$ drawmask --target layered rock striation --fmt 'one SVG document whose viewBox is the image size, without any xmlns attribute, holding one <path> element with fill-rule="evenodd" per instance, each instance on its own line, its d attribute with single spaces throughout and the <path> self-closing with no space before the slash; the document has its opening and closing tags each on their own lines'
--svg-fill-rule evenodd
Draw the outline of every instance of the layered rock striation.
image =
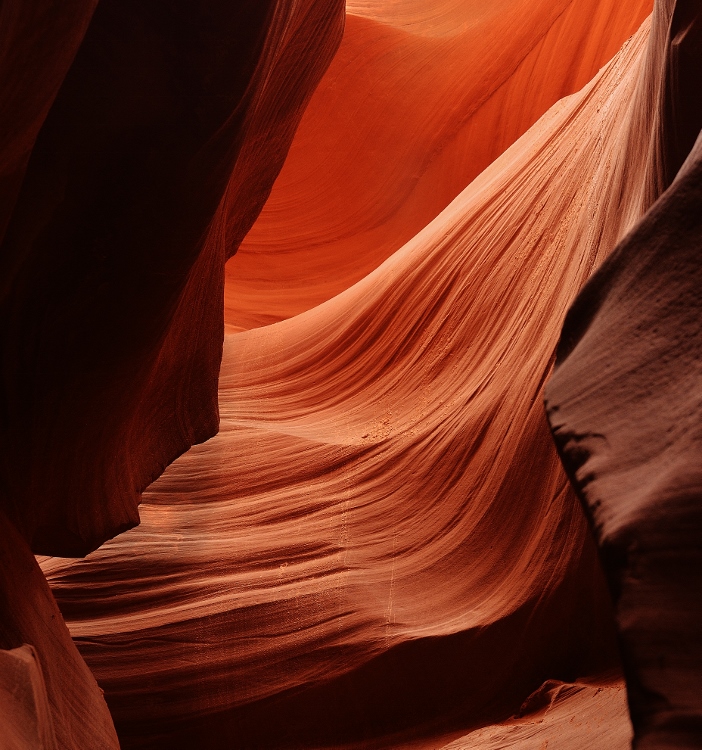
<svg viewBox="0 0 702 750">
<path fill-rule="evenodd" d="M 170 8 L 159 2 L 102 2 L 90 20 L 87 7 L 67 36 L 72 43 L 86 33 L 64 78 L 25 96 L 27 110 L 16 118 L 24 137 L 10 143 L 19 164 L 32 141 L 39 121 L 44 114 L 0 249 L 0 333 L 3 417 L 0 430 L 2 508 L 38 553 L 81 555 L 137 522 L 140 493 L 179 453 L 216 433 L 218 421 L 216 393 L 222 343 L 223 263 L 255 218 L 280 167 L 306 101 L 336 49 L 342 30 L 343 8 L 339 2 L 186 2 Z M 18 67 L 23 59 L 18 51 L 10 61 Z M 70 64 L 69 48 L 58 62 Z"/>
<path fill-rule="evenodd" d="M 343 4 L 337 1 L 281 2 L 188 2 L 68 0 L 59 4 L 7 0 L 0 9 L 0 454 L 0 746 L 20 750 L 43 748 L 106 750 L 119 745 L 101 690 L 74 645 L 32 552 L 81 556 L 137 522 L 141 491 L 179 454 L 215 433 L 218 427 L 217 384 L 222 347 L 224 262 L 255 218 L 281 165 L 305 104 L 338 45 L 343 28 Z"/>
<path fill-rule="evenodd" d="M 505 718 L 547 678 L 571 679 L 616 664 L 610 604 L 586 522 L 562 470 L 543 415 L 541 397 L 565 313 L 582 286 L 632 222 L 638 221 L 652 196 L 648 150 L 635 151 L 641 134 L 655 132 L 648 110 L 651 60 L 660 50 L 648 21 L 583 91 L 558 103 L 416 236 L 360 282 L 315 308 L 283 322 L 226 337 L 220 384 L 221 431 L 216 438 L 182 456 L 145 494 L 141 526 L 111 541 L 83 561 L 46 560 L 44 568 L 82 654 L 103 685 L 125 747 L 189 746 L 204 739 L 212 747 L 291 747 L 381 743 Z"/>
<path fill-rule="evenodd" d="M 518 138 L 556 101 L 581 89 L 614 54 L 651 11 L 652 0 L 621 2 L 611 0 L 466 2 L 405 0 L 398 2 L 349 2 L 343 43 L 306 110 L 285 165 L 260 216 L 235 257 L 228 264 L 225 300 L 227 330 L 233 331 L 275 322 L 316 306 L 360 280 L 434 219 L 472 180 Z"/>
<path fill-rule="evenodd" d="M 692 748 L 702 743 L 699 468 L 699 250 L 702 232 L 702 108 L 696 88 L 702 48 L 699 3 L 685 0 L 649 3 L 416 0 L 348 3 L 347 35 L 304 119 L 287 163 L 256 225 L 307 103 L 342 37 L 343 9 L 337 0 L 178 3 L 69 0 L 61 13 L 49 4 L 7 2 L 0 8 L 0 112 L 8 125 L 0 154 L 0 740 L 14 747 L 72 748 L 163 748 L 457 748 L 625 747 Z M 632 725 L 626 718 L 617 670 L 619 637 Z M 224 280 L 224 263 L 243 241 L 242 252 Z"/>
</svg>

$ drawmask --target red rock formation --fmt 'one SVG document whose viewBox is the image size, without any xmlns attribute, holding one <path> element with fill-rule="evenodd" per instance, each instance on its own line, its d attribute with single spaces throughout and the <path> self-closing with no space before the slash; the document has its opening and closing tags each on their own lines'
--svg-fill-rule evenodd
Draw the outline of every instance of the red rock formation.
<svg viewBox="0 0 702 750">
<path fill-rule="evenodd" d="M 174 457 L 217 430 L 216 386 L 222 345 L 222 289 L 226 255 L 251 225 L 276 176 L 307 100 L 340 40 L 344 6 L 337 0 L 227 3 L 219 0 L 175 3 L 101 0 L 69 0 L 61 4 L 8 1 L 0 6 L 0 241 L 0 669 L 0 746 L 15 749 L 109 750 L 119 744 L 100 689 L 72 642 L 32 551 L 71 555 L 84 553 L 137 522 L 140 492 Z"/>
<path fill-rule="evenodd" d="M 0 650 L 0 688 L 0 746 L 9 750 L 27 750 L 31 748 L 70 750 L 117 749 L 119 745 L 107 706 L 94 678 L 73 643 L 43 574 L 26 542 L 0 512 Z"/>
<path fill-rule="evenodd" d="M 611 57 L 651 10 L 652 0 L 578 0 L 557 0 L 443 3 L 405 1 L 350 4 L 344 41 L 305 113 L 287 161 L 264 210 L 237 254 L 228 264 L 225 298 L 227 324 L 232 331 L 273 322 L 313 307 L 360 280 L 431 221 L 464 187 L 531 126 L 557 100 L 580 89 Z"/>
<path fill-rule="evenodd" d="M 259 747 L 367 743 L 397 732 L 411 736 L 505 718 L 548 677 L 569 678 L 612 662 L 609 607 L 584 519 L 562 472 L 541 410 L 541 396 L 565 311 L 593 269 L 612 248 L 624 221 L 609 196 L 627 203 L 632 221 L 644 211 L 645 165 L 628 173 L 622 166 L 641 118 L 649 44 L 647 23 L 585 90 L 559 103 L 420 233 L 359 283 L 314 309 L 272 326 L 227 336 L 220 385 L 221 432 L 216 438 L 182 456 L 145 495 L 141 526 L 108 543 L 84 561 L 47 560 L 43 566 L 81 651 L 104 687 L 125 747 L 191 747 Z"/>
<path fill-rule="evenodd" d="M 35 649 L 27 644 L 10 650 L 0 650 L 0 724 L 3 734 L 3 746 L 9 750 L 37 747 L 48 750 L 56 750 L 57 746 L 52 716 L 40 663 Z M 102 710 L 104 716 L 107 707 L 103 705 Z"/>
<path fill-rule="evenodd" d="M 253 221 L 281 164 L 304 104 L 339 42 L 343 10 L 339 1 L 180 3 L 173 7 L 157 2 L 102 0 L 36 140 L 0 253 L 0 338 L 2 382 L 0 436 L 2 507 L 38 553 L 78 555 L 137 522 L 140 493 L 180 452 L 217 432 L 216 386 L 221 355 L 223 265 L 234 238 L 242 235 Z M 70 40 L 59 56 L 51 46 L 46 54 L 57 70 L 17 119 L 5 164 L 13 181 L 86 22 L 85 12 L 58 41 Z M 46 8 L 24 23 L 31 7 L 17 12 L 27 29 L 52 17 Z M 30 37 L 27 48 L 8 53 L 15 68 L 39 43 Z M 8 108 L 17 93 L 6 88 Z M 11 3 L 2 18 L 13 16 Z"/>
<path fill-rule="evenodd" d="M 559 348 L 556 372 L 546 392 L 549 417 L 565 464 L 591 518 L 614 596 L 637 748 L 697 748 L 702 744 L 702 649 L 700 592 L 702 588 L 702 518 L 699 458 L 702 435 L 699 426 L 701 379 L 700 364 L 702 303 L 699 252 L 702 241 L 702 142 L 700 138 L 674 181 L 586 287 L 568 314 Z M 649 140 L 651 181 L 664 186 L 702 126 L 702 110 L 696 82 L 702 65 L 702 10 L 696 2 L 659 3 L 649 72 L 652 132 Z"/>
<path fill-rule="evenodd" d="M 180 457 L 144 496 L 143 523 L 80 561 L 41 560 L 79 648 L 105 689 L 125 748 L 385 747 L 538 748 L 553 740 L 565 749 L 627 743 L 620 690 L 560 682 L 616 664 L 611 605 L 587 525 L 558 461 L 540 405 L 563 317 L 590 274 L 634 228 L 569 313 L 548 405 L 566 465 L 591 517 L 614 593 L 638 748 L 697 747 L 701 739 L 699 493 L 698 248 L 702 239 L 702 141 L 673 180 L 702 123 L 696 88 L 701 49 L 697 2 L 668 0 L 583 91 L 558 103 L 434 218 L 471 176 L 513 141 L 552 100 L 584 81 L 645 12 L 645 2 L 498 2 L 486 10 L 477 3 L 354 0 L 350 33 L 270 206 L 270 238 L 286 226 L 290 251 L 255 278 L 297 281 L 271 305 L 251 274 L 237 312 L 240 328 L 314 307 L 283 322 L 227 337 L 219 387 L 220 435 Z M 330 56 L 340 29 L 339 6 L 325 1 L 166 3 L 102 0 L 88 26 L 92 4 L 70 5 L 37 71 L 23 71 L 31 100 L 18 113 L 0 164 L 8 223 L 0 258 L 0 738 L 79 750 L 116 747 L 116 737 L 100 691 L 74 646 L 30 550 L 80 554 L 135 522 L 140 491 L 172 458 L 216 428 L 224 261 L 250 227 L 277 173 L 307 98 Z M 10 40 L 0 62 L 17 71 L 44 39 L 20 40 L 50 9 L 12 5 L 0 11 L 0 38 Z M 324 180 L 310 151 L 311 138 L 333 159 Z M 539 81 L 538 93 L 521 107 L 511 105 L 521 86 Z M 373 141 L 359 123 L 389 113 Z M 11 110 L 23 97 L 6 85 L 0 103 Z M 301 196 L 312 203 L 296 217 L 287 202 Z"/>
</svg>

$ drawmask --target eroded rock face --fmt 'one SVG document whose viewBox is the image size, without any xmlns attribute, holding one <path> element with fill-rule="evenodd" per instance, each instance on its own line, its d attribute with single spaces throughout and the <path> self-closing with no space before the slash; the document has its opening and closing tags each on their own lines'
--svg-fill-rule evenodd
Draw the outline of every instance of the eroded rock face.
<svg viewBox="0 0 702 750">
<path fill-rule="evenodd" d="M 116 750 L 119 745 L 110 714 L 101 691 L 71 638 L 44 576 L 26 542 L 4 515 L 0 513 L 0 650 L 0 694 L 0 735 L 4 745 L 19 750 L 36 747 L 65 750 Z"/>
<path fill-rule="evenodd" d="M 563 472 L 542 411 L 541 396 L 565 313 L 592 271 L 613 248 L 624 223 L 613 196 L 626 201 L 636 221 L 646 209 L 647 154 L 625 162 L 644 110 L 650 27 L 648 20 L 584 90 L 556 105 L 421 232 L 363 280 L 316 308 L 271 326 L 227 336 L 220 380 L 221 431 L 216 438 L 180 457 L 146 493 L 141 525 L 107 543 L 83 561 L 48 560 L 43 566 L 78 646 L 103 686 L 126 747 L 189 747 L 206 741 L 209 748 L 368 745 L 399 732 L 410 738 L 458 723 L 464 728 L 505 718 L 548 677 L 570 678 L 612 664 L 616 657 L 608 597 L 586 521 Z"/>
<path fill-rule="evenodd" d="M 699 537 L 699 278 L 701 144 L 671 185 L 699 127 L 697 3 L 664 3 L 583 91 L 557 104 L 434 219 L 459 177 L 496 155 L 532 121 L 530 109 L 459 165 L 448 146 L 426 172 L 400 174 L 406 199 L 375 256 L 365 215 L 369 253 L 341 283 L 344 293 L 282 323 L 227 337 L 219 387 L 222 432 L 176 461 L 144 496 L 143 523 L 79 561 L 41 561 L 82 654 L 104 686 L 125 746 L 158 748 L 404 745 L 422 735 L 500 721 L 549 676 L 566 680 L 616 663 L 611 608 L 594 545 L 556 454 L 540 404 L 564 314 L 588 278 L 630 229 L 635 228 L 577 303 L 566 324 L 548 408 L 565 463 L 591 515 L 615 597 L 636 734 L 640 748 L 700 745 Z M 339 41 L 342 11 L 339 2 L 102 2 L 91 21 L 92 4 L 71 4 L 53 46 L 6 47 L 15 70 L 40 47 L 53 73 L 18 120 L 2 162 L 8 222 L 0 262 L 0 722 L 51 747 L 112 749 L 117 741 L 100 691 L 72 643 L 30 550 L 80 555 L 136 522 L 140 492 L 174 457 L 217 430 L 224 259 L 235 250 L 267 196 L 307 99 Z M 416 70 L 425 88 L 395 118 L 398 135 L 423 122 L 413 103 L 452 123 L 440 135 L 455 147 L 494 122 L 530 72 L 578 38 L 587 54 L 556 77 L 542 76 L 541 104 L 566 89 L 606 54 L 583 25 L 591 20 L 609 44 L 632 22 L 619 3 L 535 3 L 519 47 L 486 62 L 485 110 L 463 130 L 466 112 L 434 107 L 455 90 Z M 394 3 L 358 1 L 355 26 L 381 42 L 383 83 L 392 95 L 397 51 L 418 55 L 471 46 L 449 30 L 458 18 L 477 23 L 487 14 L 475 4 L 441 0 L 426 18 L 419 0 L 400 12 Z M 599 743 L 599 691 L 549 682 L 526 707 L 546 707 L 539 736 L 521 719 L 465 740 L 495 747 L 509 741 L 587 743 L 573 728 L 573 711 L 586 712 Z M 28 28 L 51 12 L 28 4 L 0 10 L 0 30 Z M 313 273 L 295 311 L 282 298 L 280 318 L 332 295 Z M 333 230 L 337 216 L 328 206 L 356 197 L 353 184 L 313 206 Z M 420 149 L 387 135 L 387 145 L 420 155 L 434 143 L 430 132 Z M 617 709 L 608 719 L 621 745 L 629 730 Z M 410 240 L 378 266 L 399 236 L 399 225 Z M 376 156 L 348 151 L 346 157 L 367 166 Z M 15 107 L 16 91 L 0 91 L 1 106 Z M 373 206 L 385 219 L 398 207 L 391 201 Z M 520 4 L 502 0 L 490 12 L 498 13 Z"/>
<path fill-rule="evenodd" d="M 281 164 L 304 105 L 339 42 L 343 20 L 342 2 L 193 2 L 177 3 L 103 0 L 98 7 L 40 131 L 0 249 L 0 334 L 1 362 L 0 479 L 2 507 L 38 553 L 81 555 L 137 522 L 140 493 L 181 452 L 216 433 L 218 422 L 216 393 L 222 342 L 223 261 L 237 247 L 226 234 L 241 236 L 252 223 Z M 40 90 L 28 116 L 34 128 L 51 96 Z"/>
<path fill-rule="evenodd" d="M 0 7 L 0 111 L 3 137 L 0 146 L 0 636 L 0 745 L 19 749 L 106 750 L 119 747 L 112 721 L 98 685 L 75 647 L 32 552 L 80 556 L 137 522 L 141 490 L 177 455 L 217 432 L 218 420 L 216 393 L 222 346 L 222 292 L 225 261 L 256 216 L 278 171 L 307 100 L 338 44 L 343 26 L 343 2 L 137 2 L 70 0 L 60 4 L 7 1 Z"/>
<path fill-rule="evenodd" d="M 592 279 L 569 312 L 562 333 L 555 373 L 545 392 L 549 419 L 566 467 L 590 517 L 613 592 L 637 748 L 693 748 L 702 745 L 702 603 L 702 481 L 700 471 L 702 369 L 700 365 L 702 305 L 702 142 L 699 138 L 675 180 Z M 662 3 L 657 7 L 660 42 L 653 71 L 658 77 L 660 95 L 654 99 L 659 124 L 652 134 L 660 183 L 664 186 L 702 126 L 701 98 L 689 87 L 702 69 L 702 10 L 697 2 Z"/>
</svg>

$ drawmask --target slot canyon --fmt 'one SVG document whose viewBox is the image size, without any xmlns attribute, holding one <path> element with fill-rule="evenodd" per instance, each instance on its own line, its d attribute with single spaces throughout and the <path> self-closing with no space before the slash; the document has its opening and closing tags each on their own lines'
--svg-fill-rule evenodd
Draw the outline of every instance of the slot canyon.
<svg viewBox="0 0 702 750">
<path fill-rule="evenodd" d="M 149 0 L 2 0 L 0 18 L 0 750 L 690 750 L 702 748 L 702 0 Z"/>
</svg>

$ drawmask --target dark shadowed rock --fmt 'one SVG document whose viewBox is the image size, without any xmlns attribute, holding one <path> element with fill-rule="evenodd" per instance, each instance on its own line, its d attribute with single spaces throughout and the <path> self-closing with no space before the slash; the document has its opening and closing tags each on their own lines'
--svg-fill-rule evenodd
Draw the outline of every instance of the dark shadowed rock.
<svg viewBox="0 0 702 750">
<path fill-rule="evenodd" d="M 36 552 L 79 556 L 138 522 L 139 493 L 180 453 L 218 431 L 217 382 L 223 337 L 223 263 L 254 219 L 280 167 L 303 107 L 340 41 L 344 5 L 336 0 L 309 1 L 181 2 L 103 0 L 97 8 L 79 50 L 38 135 L 0 252 L 0 504 Z"/>
<path fill-rule="evenodd" d="M 45 2 L 41 0 L 5 0 L 0 6 L 0 121 L 2 125 L 2 136 L 0 140 L 0 240 L 3 235 L 12 211 L 36 137 L 81 42 L 98 0 L 64 0 L 60 3 Z"/>
<path fill-rule="evenodd" d="M 592 279 L 569 312 L 563 330 L 554 377 L 546 388 L 547 411 L 563 461 L 590 517 L 614 597 L 637 749 L 702 747 L 702 470 L 699 463 L 702 450 L 702 205 L 702 138 L 698 140 L 673 183 Z M 692 90 L 702 68 L 702 6 L 698 3 L 678 3 L 672 14 L 663 88 L 660 139 L 664 167 L 671 170 L 702 125 L 699 93 Z"/>
<path fill-rule="evenodd" d="M 75 647 L 44 576 L 26 542 L 0 511 L 0 650 L 0 694 L 0 746 L 4 748 L 34 748 L 70 750 L 113 750 L 119 746 L 108 708 L 95 679 Z"/>
</svg>

